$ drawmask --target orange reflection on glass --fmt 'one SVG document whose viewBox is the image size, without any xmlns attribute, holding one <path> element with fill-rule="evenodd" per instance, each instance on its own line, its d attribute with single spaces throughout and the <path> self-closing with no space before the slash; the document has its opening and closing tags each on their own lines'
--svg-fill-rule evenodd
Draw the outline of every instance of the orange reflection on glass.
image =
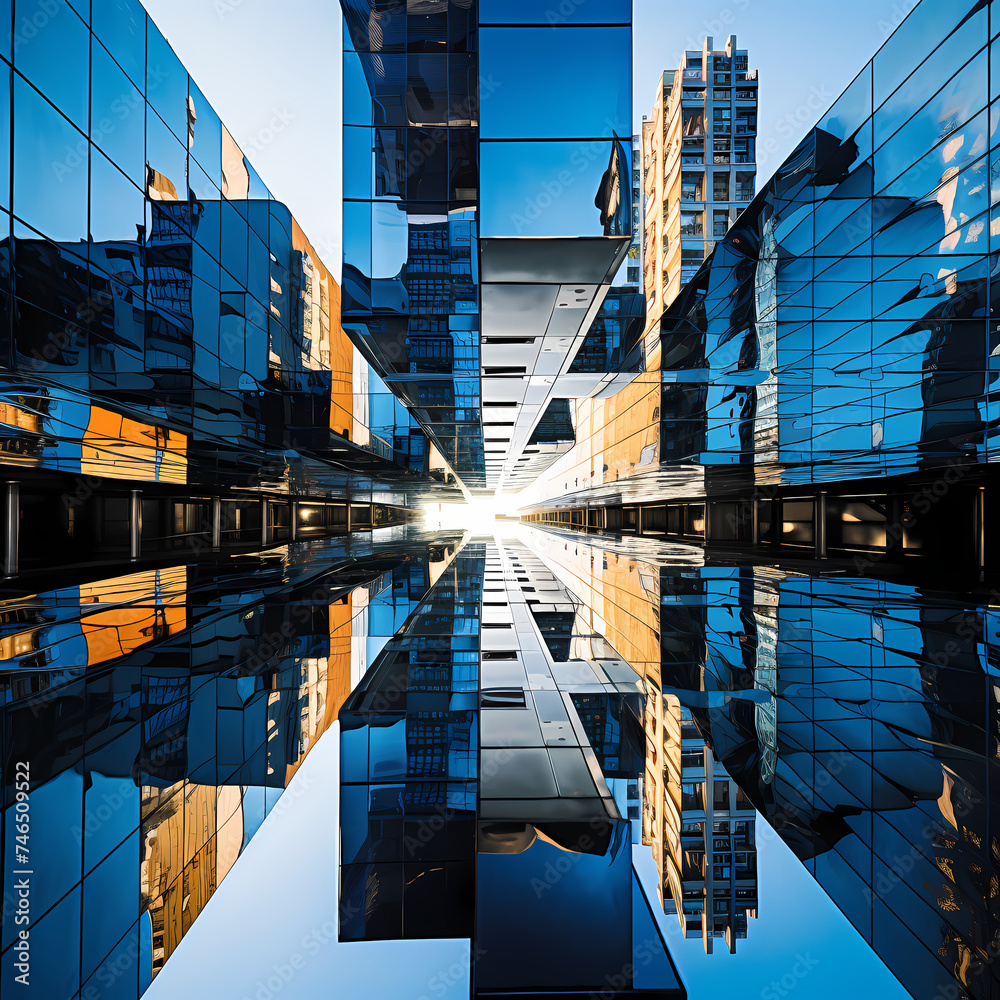
<svg viewBox="0 0 1000 1000">
<path fill-rule="evenodd" d="M 187 483 L 187 436 L 171 429 L 134 420 L 92 404 L 88 425 L 83 437 L 81 463 L 81 473 L 109 478 L 132 479 L 153 482 Z"/>
</svg>

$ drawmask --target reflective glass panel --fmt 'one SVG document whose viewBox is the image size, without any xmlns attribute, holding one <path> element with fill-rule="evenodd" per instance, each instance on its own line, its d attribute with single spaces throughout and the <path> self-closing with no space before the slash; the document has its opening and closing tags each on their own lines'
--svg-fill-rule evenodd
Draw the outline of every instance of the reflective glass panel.
<svg viewBox="0 0 1000 1000">
<path fill-rule="evenodd" d="M 483 138 L 589 138 L 631 135 L 631 30 L 627 28 L 567 28 L 556 30 L 537 28 L 489 28 L 480 33 L 480 68 L 494 84 L 493 92 L 481 100 L 481 133 Z M 558 108 L 573 109 L 573 113 L 557 113 Z"/>
<path fill-rule="evenodd" d="M 189 80 L 190 94 L 191 127 L 190 146 L 191 153 L 206 172 L 216 186 L 221 186 L 221 158 L 222 126 L 218 115 L 194 82 Z"/>
<path fill-rule="evenodd" d="M 166 123 L 176 137 L 186 145 L 188 141 L 188 74 L 172 49 L 150 19 L 148 23 L 146 85 L 146 96 L 151 106 Z"/>
<path fill-rule="evenodd" d="M 24 221 L 55 241 L 74 242 L 86 238 L 87 228 L 88 141 L 24 81 L 14 79 L 14 142 L 19 155 L 15 158 L 13 184 L 13 211 Z"/>
<path fill-rule="evenodd" d="M 600 210 L 595 207 L 595 199 L 609 169 L 613 143 L 595 140 L 587 142 L 483 142 L 480 148 L 482 189 L 491 193 L 481 205 L 481 231 L 483 236 L 581 236 L 604 235 Z M 630 150 L 624 150 L 626 160 L 630 160 Z M 630 176 L 627 168 L 621 176 Z"/>
<path fill-rule="evenodd" d="M 0 129 L 0 207 L 10 209 L 10 169 L 11 165 L 10 134 L 9 128 Z M 0 107 L 9 116 L 11 96 L 10 88 L 11 82 L 11 73 L 9 67 L 0 64 Z"/>
<path fill-rule="evenodd" d="M 18 38 L 18 45 L 14 60 L 16 69 L 23 74 L 81 129 L 87 129 L 88 29 L 66 0 L 48 0 L 43 4 L 35 0 L 19 0 L 15 10 L 15 19 L 37 20 L 42 26 L 33 34 L 22 33 Z"/>
<path fill-rule="evenodd" d="M 138 0 L 92 0 L 92 25 L 94 32 L 137 87 L 145 91 L 146 14 Z"/>
<path fill-rule="evenodd" d="M 577 0 L 566 2 L 539 3 L 534 0 L 480 0 L 479 13 L 480 24 L 545 24 L 553 27 L 566 24 L 632 24 L 632 0 L 592 0 L 588 3 Z"/>
<path fill-rule="evenodd" d="M 139 229 L 144 223 L 144 201 L 142 192 L 105 157 L 100 152 L 94 150 L 91 163 L 91 211 L 90 226 L 91 238 L 95 243 L 112 242 L 130 242 L 138 246 Z"/>
<path fill-rule="evenodd" d="M 139 187 L 145 184 L 145 105 L 142 96 L 100 43 L 94 38 L 92 45 L 93 70 L 91 76 L 91 138 Z"/>
</svg>

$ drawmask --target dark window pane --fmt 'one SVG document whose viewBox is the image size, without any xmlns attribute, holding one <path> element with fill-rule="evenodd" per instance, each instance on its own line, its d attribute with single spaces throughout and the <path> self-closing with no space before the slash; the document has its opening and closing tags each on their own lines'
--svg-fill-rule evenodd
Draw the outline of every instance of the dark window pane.
<svg viewBox="0 0 1000 1000">
<path fill-rule="evenodd" d="M 8 128 L 1 128 L 0 133 L 0 207 L 10 210 L 10 133 Z M 11 79 L 11 72 L 7 66 L 0 64 L 0 107 L 5 115 L 9 115 L 11 95 L 10 91 Z M 0 234 L 0 239 L 5 238 L 6 232 Z"/>
</svg>

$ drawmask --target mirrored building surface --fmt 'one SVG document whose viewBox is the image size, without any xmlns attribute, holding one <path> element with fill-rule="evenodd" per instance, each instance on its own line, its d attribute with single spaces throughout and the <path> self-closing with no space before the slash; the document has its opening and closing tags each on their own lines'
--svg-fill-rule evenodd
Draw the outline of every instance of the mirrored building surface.
<svg viewBox="0 0 1000 1000">
<path fill-rule="evenodd" d="M 624 265 L 632 238 L 631 3 L 599 2 L 565 16 L 547 17 L 541 5 L 470 1 L 422 5 L 344 0 L 345 188 L 344 222 L 345 328 L 394 393 L 405 401 L 468 491 L 519 491 L 575 441 L 568 416 L 570 398 L 615 392 L 639 371 L 643 306 Z"/>
</svg>

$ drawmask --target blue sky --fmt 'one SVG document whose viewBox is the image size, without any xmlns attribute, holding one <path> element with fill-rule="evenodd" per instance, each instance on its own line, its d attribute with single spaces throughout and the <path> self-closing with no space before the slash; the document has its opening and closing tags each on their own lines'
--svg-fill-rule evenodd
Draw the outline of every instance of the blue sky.
<svg viewBox="0 0 1000 1000">
<path fill-rule="evenodd" d="M 145 5 L 274 194 L 288 204 L 328 266 L 340 274 L 340 7 L 332 0 L 190 0 L 145 0 Z M 760 72 L 760 181 L 768 177 L 914 5 L 914 0 L 843 0 L 825 5 L 809 0 L 634 0 L 635 20 L 634 116 L 637 124 L 652 107 L 657 82 L 664 69 L 677 67 L 683 49 L 700 46 L 705 35 L 711 34 L 720 49 L 729 33 L 736 33 L 739 45 L 748 48 L 750 66 Z"/>
<path fill-rule="evenodd" d="M 881 1000 L 909 1000 L 910 996 L 770 826 L 759 817 L 756 829 L 759 898 L 757 919 L 749 919 L 747 939 L 737 941 L 737 954 L 730 955 L 723 940 L 716 940 L 714 954 L 706 955 L 700 940 L 684 940 L 676 916 L 656 912 L 660 927 L 691 1000 L 708 1000 L 713 997 L 737 997 L 741 1000 L 841 1000 L 845 997 L 877 997 Z M 633 860 L 651 899 L 656 897 L 656 869 L 647 849 L 636 849 Z"/>
</svg>

